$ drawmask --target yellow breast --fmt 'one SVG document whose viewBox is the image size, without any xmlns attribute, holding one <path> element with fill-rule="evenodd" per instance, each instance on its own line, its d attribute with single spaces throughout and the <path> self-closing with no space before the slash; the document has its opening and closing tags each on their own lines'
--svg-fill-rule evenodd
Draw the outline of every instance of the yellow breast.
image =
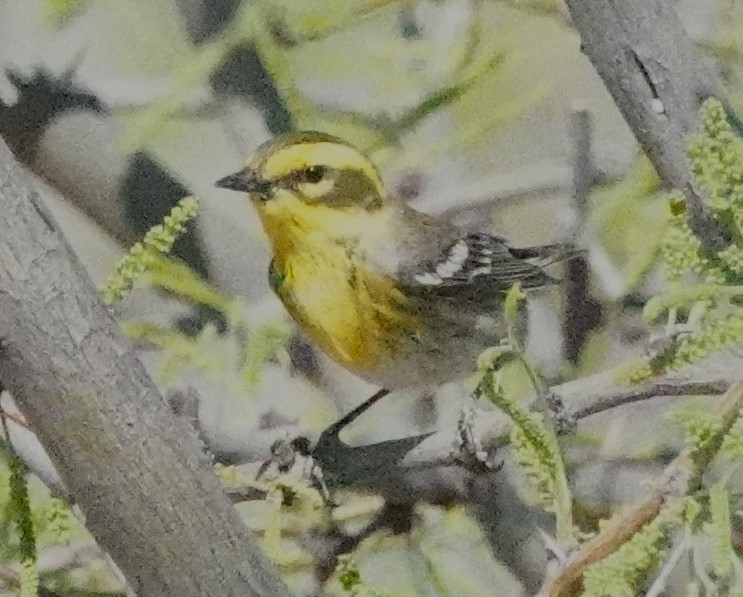
<svg viewBox="0 0 743 597">
<path fill-rule="evenodd" d="M 275 263 L 274 289 L 291 315 L 313 342 L 343 366 L 359 375 L 371 371 L 387 362 L 418 335 L 417 322 L 404 296 L 389 279 L 371 272 L 362 265 L 348 249 L 337 245 L 327 246 L 323 246 L 287 255 L 282 263 Z"/>
</svg>

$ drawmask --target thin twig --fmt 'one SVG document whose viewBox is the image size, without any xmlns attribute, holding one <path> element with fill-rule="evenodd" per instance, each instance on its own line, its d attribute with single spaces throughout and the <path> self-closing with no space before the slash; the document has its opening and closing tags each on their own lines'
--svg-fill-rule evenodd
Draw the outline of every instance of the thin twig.
<svg viewBox="0 0 743 597">
<path fill-rule="evenodd" d="M 681 560 L 684 555 L 686 555 L 691 547 L 691 535 L 686 529 L 681 538 L 676 544 L 663 565 L 658 575 L 648 591 L 646 597 L 661 597 L 666 589 L 671 575 Z"/>
<path fill-rule="evenodd" d="M 562 330 L 563 338 L 563 351 L 565 359 L 574 364 L 578 362 L 589 334 L 599 323 L 601 316 L 601 306 L 589 298 L 589 276 L 588 255 L 581 254 L 566 262 L 563 280 L 565 301 Z M 585 223 L 588 217 L 588 205 L 590 192 L 596 178 L 591 146 L 592 128 L 590 113 L 585 107 L 575 107 L 570 115 L 570 130 L 573 146 L 573 206 L 575 214 L 575 221 L 565 238 L 565 242 L 574 243 L 584 235 Z"/>
</svg>

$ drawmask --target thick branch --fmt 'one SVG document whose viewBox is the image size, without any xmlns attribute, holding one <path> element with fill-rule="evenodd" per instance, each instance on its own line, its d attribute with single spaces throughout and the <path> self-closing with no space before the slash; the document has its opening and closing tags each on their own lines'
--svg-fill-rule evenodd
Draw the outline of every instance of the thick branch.
<svg viewBox="0 0 743 597">
<path fill-rule="evenodd" d="M 565 0 L 573 21 L 581 36 L 583 49 L 602 79 L 620 111 L 665 184 L 685 192 L 689 207 L 690 225 L 708 250 L 719 250 L 725 247 L 724 239 L 692 182 L 684 150 L 686 139 L 697 130 L 699 122 L 698 110 L 702 99 L 719 94 L 717 82 L 677 18 L 672 2 L 665 0 Z"/>
<path fill-rule="evenodd" d="M 287 595 L 289 591 L 254 542 L 226 497 L 200 448 L 195 431 L 172 415 L 77 261 L 4 143 L 0 142 L 0 335 L 3 340 L 0 355 L 0 379 L 19 405 L 50 456 L 71 495 L 85 513 L 87 527 L 118 564 L 135 591 L 141 596 L 262 595 Z"/>
</svg>

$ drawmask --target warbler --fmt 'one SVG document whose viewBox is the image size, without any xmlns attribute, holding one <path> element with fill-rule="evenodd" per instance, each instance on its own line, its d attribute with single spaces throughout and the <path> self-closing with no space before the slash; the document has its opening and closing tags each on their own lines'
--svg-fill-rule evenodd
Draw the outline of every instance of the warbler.
<svg viewBox="0 0 743 597">
<path fill-rule="evenodd" d="M 516 281 L 525 289 L 539 288 L 556 281 L 542 268 L 572 255 L 564 244 L 514 249 L 500 236 L 484 233 L 468 233 L 444 219 L 419 212 L 388 194 L 373 163 L 355 148 L 337 137 L 319 132 L 298 132 L 280 136 L 261 145 L 241 170 L 217 181 L 216 186 L 248 194 L 258 213 L 274 253 L 269 269 L 269 283 L 297 324 L 316 345 L 349 371 L 388 391 L 410 387 L 433 387 L 463 378 L 475 370 L 477 357 L 485 348 L 497 344 L 506 334 L 502 305 L 503 295 Z"/>
</svg>

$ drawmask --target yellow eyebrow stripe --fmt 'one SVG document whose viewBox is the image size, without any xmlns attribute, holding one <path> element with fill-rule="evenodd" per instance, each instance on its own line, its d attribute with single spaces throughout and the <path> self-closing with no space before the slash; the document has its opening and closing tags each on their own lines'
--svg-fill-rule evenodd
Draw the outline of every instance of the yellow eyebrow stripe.
<svg viewBox="0 0 743 597">
<path fill-rule="evenodd" d="M 380 195 L 384 193 L 384 189 L 378 173 L 368 160 L 356 150 L 346 145 L 328 142 L 294 144 L 280 149 L 267 156 L 262 167 L 264 176 L 271 180 L 278 179 L 294 171 L 317 165 L 326 166 L 339 170 L 349 169 L 363 172 L 369 179 L 373 181 Z"/>
</svg>

